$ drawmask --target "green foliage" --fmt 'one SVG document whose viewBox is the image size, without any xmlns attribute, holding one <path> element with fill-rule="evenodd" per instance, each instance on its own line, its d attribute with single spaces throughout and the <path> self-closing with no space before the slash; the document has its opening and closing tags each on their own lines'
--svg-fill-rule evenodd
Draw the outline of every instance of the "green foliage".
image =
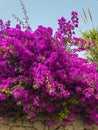
<svg viewBox="0 0 98 130">
<path fill-rule="evenodd" d="M 82 39 L 86 40 L 85 41 L 85 45 L 86 47 L 90 46 L 90 49 L 86 49 L 85 55 L 89 60 L 90 62 L 94 62 L 98 63 L 98 29 L 94 29 L 93 27 L 93 29 L 88 31 L 82 32 Z M 91 45 L 90 43 L 91 41 Z"/>
<path fill-rule="evenodd" d="M 92 13 L 91 12 L 89 8 L 88 7 L 88 12 L 89 18 L 88 20 L 88 18 L 86 13 L 84 9 L 83 10 L 83 14 L 82 18 L 84 22 L 86 25 L 87 27 L 88 25 L 88 31 L 83 32 L 82 30 L 81 33 L 81 37 L 85 42 L 84 46 L 85 50 L 85 57 L 89 59 L 88 60 L 91 62 L 95 62 L 98 63 L 98 29 L 96 28 L 94 28 L 93 21 Z M 88 23 L 89 20 L 90 18 L 90 20 L 92 24 L 92 28 L 90 27 L 89 26 L 89 21 Z M 80 46 L 79 43 L 78 46 Z"/>
<path fill-rule="evenodd" d="M 70 112 L 66 106 L 64 109 L 65 110 L 62 110 L 59 114 L 59 120 L 61 121 L 67 119 Z"/>
</svg>

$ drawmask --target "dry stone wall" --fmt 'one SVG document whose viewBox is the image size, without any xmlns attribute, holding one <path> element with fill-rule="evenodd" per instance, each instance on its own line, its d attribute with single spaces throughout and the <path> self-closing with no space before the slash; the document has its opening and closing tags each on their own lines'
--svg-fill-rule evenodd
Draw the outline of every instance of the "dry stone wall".
<svg viewBox="0 0 98 130">
<path fill-rule="evenodd" d="M 20 121 L 13 122 L 10 120 L 4 120 L 0 122 L 0 130 L 98 130 L 98 126 L 93 126 L 95 125 L 91 126 L 84 126 L 82 122 L 83 121 L 75 121 L 71 124 L 69 124 L 66 126 L 64 126 L 59 123 L 57 125 L 50 127 L 45 125 L 40 121 L 37 120 L 32 123 L 29 122 L 23 123 Z"/>
</svg>

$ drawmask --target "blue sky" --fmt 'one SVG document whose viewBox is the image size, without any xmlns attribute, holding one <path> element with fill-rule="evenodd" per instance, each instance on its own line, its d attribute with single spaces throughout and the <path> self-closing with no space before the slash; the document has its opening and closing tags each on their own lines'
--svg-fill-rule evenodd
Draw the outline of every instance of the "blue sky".
<svg viewBox="0 0 98 130">
<path fill-rule="evenodd" d="M 82 9 L 84 9 L 87 14 L 89 23 L 89 26 L 92 27 L 92 24 L 90 20 L 88 15 L 88 11 L 87 9 L 89 8 L 92 14 L 93 18 L 93 23 L 96 28 L 98 25 L 98 1 L 96 0 L 23 0 L 27 10 L 29 18 L 30 18 L 30 25 L 32 26 L 33 30 L 37 28 L 38 25 L 40 25 L 48 26 L 52 27 L 55 32 L 58 26 L 57 23 L 57 19 L 61 17 L 62 16 L 66 17 L 68 20 L 70 17 L 70 13 L 73 11 L 78 11 L 79 15 L 79 29 L 77 30 L 76 31 L 76 35 L 79 36 L 79 33 L 80 29 L 83 30 L 84 30 L 88 29 L 87 25 L 85 25 L 81 17 L 82 13 L 83 15 Z M 4 21 L 11 20 L 12 22 L 12 26 L 14 27 L 17 22 L 16 21 L 12 16 L 12 14 L 14 14 L 19 17 L 22 18 L 24 17 L 23 14 L 20 4 L 19 0 L 0 0 L 0 18 L 4 20 Z"/>
</svg>

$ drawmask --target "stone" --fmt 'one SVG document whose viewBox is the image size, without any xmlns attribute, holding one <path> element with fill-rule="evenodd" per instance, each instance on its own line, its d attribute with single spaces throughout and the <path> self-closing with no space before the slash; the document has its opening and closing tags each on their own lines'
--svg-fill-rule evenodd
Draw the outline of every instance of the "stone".
<svg viewBox="0 0 98 130">
<path fill-rule="evenodd" d="M 61 123 L 57 123 L 57 124 L 50 127 L 49 126 L 49 130 L 54 130 L 62 126 Z"/>
<path fill-rule="evenodd" d="M 64 130 L 75 130 L 72 124 L 66 124 L 68 125 L 64 126 Z M 77 129 L 76 128 L 76 130 L 77 130 Z"/>
<path fill-rule="evenodd" d="M 22 125 L 22 122 L 18 120 L 17 121 L 13 122 L 15 121 L 10 121 L 9 124 L 9 126 L 17 126 L 15 127 L 20 126 Z"/>
<path fill-rule="evenodd" d="M 8 125 L 9 124 L 9 120 L 4 120 L 3 124 Z"/>
<path fill-rule="evenodd" d="M 73 122 L 73 126 L 75 130 L 84 130 L 84 125 L 82 121 L 80 120 L 74 120 Z"/>
<path fill-rule="evenodd" d="M 0 125 L 0 130 L 10 130 L 10 127 L 6 125 Z"/>
<path fill-rule="evenodd" d="M 12 127 L 11 130 L 26 130 L 25 127 Z"/>
<path fill-rule="evenodd" d="M 13 122 L 12 118 L 11 120 L 9 119 L 8 121 L 6 120 L 1 121 L 0 126 L 0 130 L 98 130 L 98 126 L 94 125 L 90 126 L 84 125 L 82 121 L 80 120 L 75 120 L 71 123 L 69 123 L 65 126 L 63 126 L 60 122 L 55 125 L 54 125 L 50 127 L 44 123 L 40 120 L 35 121 L 31 123 L 32 122 L 26 122 L 22 123 L 22 121 L 18 120 L 14 122 Z"/>
<path fill-rule="evenodd" d="M 26 127 L 25 130 L 37 130 L 35 128 L 31 127 Z"/>
<path fill-rule="evenodd" d="M 49 126 L 44 126 L 44 130 L 49 130 L 48 127 Z"/>
<path fill-rule="evenodd" d="M 24 122 L 23 125 L 24 126 L 28 127 L 32 127 L 33 123 L 28 122 Z"/>
<path fill-rule="evenodd" d="M 44 130 L 45 127 L 44 126 L 41 121 L 36 121 L 33 123 L 33 127 L 38 130 Z"/>
<path fill-rule="evenodd" d="M 94 130 L 98 130 L 98 126 L 94 125 L 93 126 Z"/>
<path fill-rule="evenodd" d="M 95 130 L 94 126 L 86 126 L 85 125 L 84 130 Z M 98 130 L 97 128 L 96 130 Z"/>
<path fill-rule="evenodd" d="M 58 130 L 64 130 L 64 127 L 62 126 L 57 129 Z"/>
</svg>

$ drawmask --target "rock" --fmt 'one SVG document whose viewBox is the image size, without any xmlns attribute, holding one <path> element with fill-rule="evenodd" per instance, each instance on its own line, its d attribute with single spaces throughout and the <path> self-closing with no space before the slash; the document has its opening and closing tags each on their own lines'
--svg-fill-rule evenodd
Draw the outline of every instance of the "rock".
<svg viewBox="0 0 98 130">
<path fill-rule="evenodd" d="M 36 121 L 33 123 L 33 127 L 38 130 L 44 130 L 45 128 L 43 124 L 42 125 L 41 121 Z"/>
<path fill-rule="evenodd" d="M 66 124 L 68 125 L 64 126 L 64 130 L 75 130 L 72 124 Z M 76 130 L 77 130 L 77 129 L 76 128 Z"/>
<path fill-rule="evenodd" d="M 64 127 L 62 126 L 57 129 L 58 130 L 64 130 Z"/>
<path fill-rule="evenodd" d="M 25 130 L 37 130 L 32 127 L 26 127 Z"/>
<path fill-rule="evenodd" d="M 11 130 L 26 130 L 25 127 L 12 127 Z"/>
<path fill-rule="evenodd" d="M 10 130 L 10 127 L 6 125 L 0 125 L 0 130 Z"/>
<path fill-rule="evenodd" d="M 82 121 L 80 120 L 74 120 L 73 123 L 74 130 L 84 130 L 84 125 Z"/>
<path fill-rule="evenodd" d="M 50 127 L 49 126 L 49 130 L 53 130 L 57 129 L 62 126 L 61 123 L 57 123 L 57 124 Z"/>
</svg>

